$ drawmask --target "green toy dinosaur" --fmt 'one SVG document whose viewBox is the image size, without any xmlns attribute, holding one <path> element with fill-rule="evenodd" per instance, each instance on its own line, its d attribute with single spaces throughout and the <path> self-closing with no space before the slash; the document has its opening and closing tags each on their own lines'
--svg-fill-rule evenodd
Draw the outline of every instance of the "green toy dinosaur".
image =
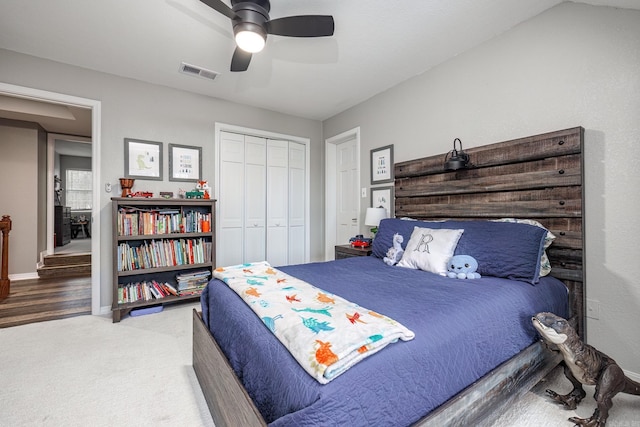
<svg viewBox="0 0 640 427">
<path fill-rule="evenodd" d="M 568 395 L 561 395 L 551 390 L 546 390 L 547 394 L 573 411 L 586 395 L 582 385 L 595 385 L 595 398 L 597 406 L 592 416 L 586 419 L 574 417 L 568 419 L 577 425 L 587 427 L 605 427 L 609 412 L 613 404 L 611 399 L 619 392 L 635 395 L 640 395 L 640 384 L 626 377 L 623 371 L 613 359 L 589 345 L 583 343 L 568 321 L 551 313 L 543 312 L 535 315 L 532 319 L 533 324 L 549 349 L 562 352 L 565 365 L 564 372 L 573 385 L 573 389 Z"/>
</svg>

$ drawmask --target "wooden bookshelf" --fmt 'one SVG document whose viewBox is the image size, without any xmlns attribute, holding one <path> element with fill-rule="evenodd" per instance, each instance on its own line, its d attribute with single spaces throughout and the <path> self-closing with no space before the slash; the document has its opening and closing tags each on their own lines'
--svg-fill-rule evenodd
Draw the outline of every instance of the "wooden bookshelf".
<svg viewBox="0 0 640 427">
<path fill-rule="evenodd" d="M 215 200 L 203 199 L 174 199 L 113 197 L 112 201 L 113 259 L 113 299 L 112 306 L 113 322 L 119 322 L 124 315 L 135 309 L 198 299 L 202 289 L 211 276 L 215 263 Z"/>
</svg>

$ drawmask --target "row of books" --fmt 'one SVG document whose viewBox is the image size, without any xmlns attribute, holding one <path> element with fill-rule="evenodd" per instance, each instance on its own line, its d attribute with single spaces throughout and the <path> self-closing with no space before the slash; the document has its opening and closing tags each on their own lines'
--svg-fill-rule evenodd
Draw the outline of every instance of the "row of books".
<svg viewBox="0 0 640 427">
<path fill-rule="evenodd" d="M 147 301 L 164 298 L 168 296 L 178 296 L 195 295 L 200 293 L 202 289 L 197 290 L 180 291 L 168 282 L 162 283 L 153 280 L 151 281 L 147 281 L 123 284 L 118 285 L 118 303 L 120 304 L 137 302 L 138 301 Z"/>
<path fill-rule="evenodd" d="M 177 209 L 170 209 L 147 211 L 141 211 L 134 208 L 120 208 L 117 220 L 118 236 L 132 236 L 176 233 L 207 232 L 211 230 L 212 213 L 206 213 L 195 210 L 183 212 Z"/>
<path fill-rule="evenodd" d="M 183 265 L 198 264 L 212 261 L 212 241 L 207 241 L 203 238 L 197 239 L 173 239 L 145 241 L 141 244 L 137 246 L 132 246 L 128 243 L 124 242 L 118 245 L 117 254 L 117 265 L 118 271 L 129 271 L 143 269 Z"/>
</svg>

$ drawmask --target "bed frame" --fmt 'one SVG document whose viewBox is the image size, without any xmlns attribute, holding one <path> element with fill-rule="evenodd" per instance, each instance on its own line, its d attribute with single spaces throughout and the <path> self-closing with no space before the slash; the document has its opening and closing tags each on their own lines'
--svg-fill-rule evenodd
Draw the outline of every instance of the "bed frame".
<svg viewBox="0 0 640 427">
<path fill-rule="evenodd" d="M 579 127 L 473 148 L 465 151 L 470 157 L 472 167 L 455 171 L 443 171 L 445 155 L 434 156 L 395 164 L 395 216 L 421 219 L 453 219 L 466 220 L 510 217 L 536 219 L 558 237 L 547 251 L 553 268 L 551 274 L 564 282 L 570 291 L 571 321 L 581 337 L 585 336 L 584 301 L 583 152 L 584 129 Z M 545 350 L 540 343 L 535 343 L 479 380 L 419 421 L 416 425 L 487 425 L 499 417 L 505 407 L 525 393 L 543 378 L 560 362 L 561 358 Z M 203 322 L 200 313 L 193 310 L 193 366 L 216 426 L 266 426 L 265 422 L 230 366 L 225 356 Z"/>
</svg>

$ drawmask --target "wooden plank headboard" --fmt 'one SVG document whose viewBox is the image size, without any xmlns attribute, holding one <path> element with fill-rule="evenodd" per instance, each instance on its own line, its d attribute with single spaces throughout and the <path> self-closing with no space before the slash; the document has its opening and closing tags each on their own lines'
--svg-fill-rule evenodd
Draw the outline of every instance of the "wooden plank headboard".
<svg viewBox="0 0 640 427">
<path fill-rule="evenodd" d="M 578 127 L 464 150 L 470 156 L 471 168 L 452 171 L 444 171 L 445 154 L 395 163 L 395 212 L 397 217 L 409 217 L 419 219 L 494 219 L 506 217 L 535 219 L 556 235 L 556 239 L 547 251 L 552 267 L 552 275 L 562 280 L 570 290 L 570 304 L 574 325 L 583 339 L 585 335 L 584 312 L 584 229 L 583 152 L 584 128 Z"/>
</svg>

